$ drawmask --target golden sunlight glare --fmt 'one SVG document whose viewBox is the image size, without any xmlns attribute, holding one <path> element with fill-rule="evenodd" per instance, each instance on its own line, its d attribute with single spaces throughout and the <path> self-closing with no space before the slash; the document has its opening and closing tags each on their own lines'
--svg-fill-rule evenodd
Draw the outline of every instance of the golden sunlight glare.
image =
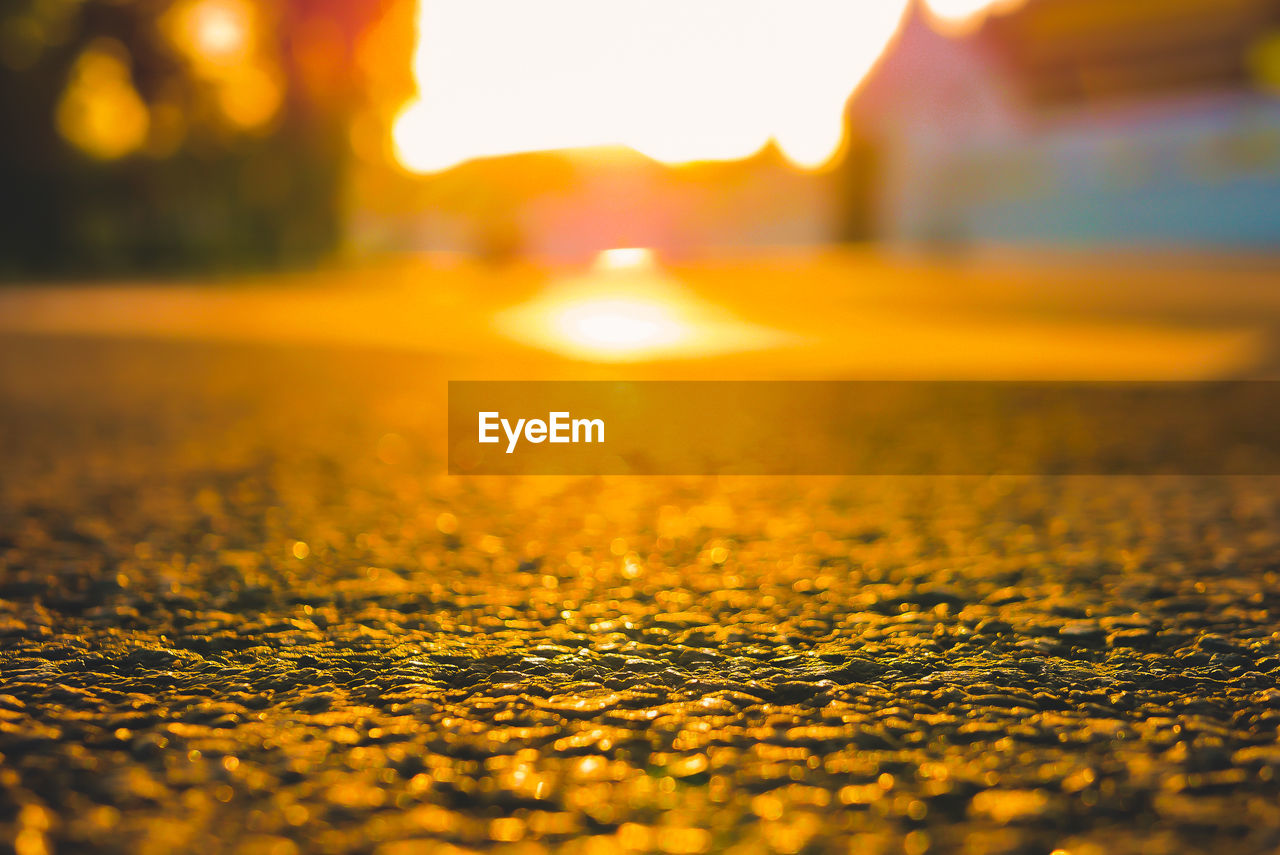
<svg viewBox="0 0 1280 855">
<path fill-rule="evenodd" d="M 410 172 L 439 172 L 471 159 L 532 151 L 622 145 L 667 164 L 748 158 L 773 141 L 795 166 L 818 169 L 841 150 L 845 104 L 899 29 L 910 0 L 650 0 L 644 4 L 598 0 L 420 0 L 413 68 L 419 94 L 397 117 L 392 133 L 397 159 Z"/>
<path fill-rule="evenodd" d="M 556 331 L 567 341 L 602 354 L 628 354 L 668 347 L 690 337 L 688 325 L 675 316 L 670 307 L 660 302 L 626 297 L 615 298 L 605 297 L 568 304 L 552 315 Z"/>
<path fill-rule="evenodd" d="M 629 293 L 611 294 L 595 297 L 588 295 L 576 300 L 569 300 L 550 314 L 553 329 L 563 340 L 603 355 L 630 355 L 670 347 L 691 339 L 694 330 L 674 312 L 674 300 L 658 299 L 651 288 L 644 294 L 634 293 L 634 280 Z M 656 259 L 649 248 L 631 247 L 610 249 L 600 252 L 594 266 L 596 271 L 656 271 Z"/>
<path fill-rule="evenodd" d="M 633 268 L 652 268 L 656 266 L 653 250 L 643 247 L 611 248 L 600 252 L 596 261 L 596 267 L 600 269 L 613 270 L 619 270 Z"/>
<path fill-rule="evenodd" d="M 696 298 L 660 268 L 649 248 L 621 248 L 602 251 L 588 274 L 557 283 L 537 299 L 504 312 L 496 320 L 497 329 L 511 339 L 572 358 L 598 362 L 633 362 L 656 359 L 697 357 L 778 346 L 792 340 L 787 334 L 739 321 Z"/>
</svg>

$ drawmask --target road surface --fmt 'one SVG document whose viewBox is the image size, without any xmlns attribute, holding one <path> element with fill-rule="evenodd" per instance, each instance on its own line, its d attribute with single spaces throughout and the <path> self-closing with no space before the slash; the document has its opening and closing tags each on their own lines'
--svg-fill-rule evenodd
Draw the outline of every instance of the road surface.
<svg viewBox="0 0 1280 855">
<path fill-rule="evenodd" d="M 599 369 L 512 350 L 468 352 L 439 319 L 440 347 L 247 335 L 98 330 L 99 336 L 48 333 L 92 324 L 92 312 L 59 319 L 56 309 L 14 320 L 0 347 L 0 827 L 18 855 L 91 850 L 126 853 L 702 852 L 1265 853 L 1280 848 L 1280 492 L 1275 478 L 457 479 L 441 474 L 443 380 L 518 369 L 541 376 L 598 375 Z M 1268 325 L 1226 315 L 1192 324 L 1123 323 L 1197 341 L 1246 374 L 1237 345 Z M 822 356 L 791 356 L 775 374 L 856 374 Z M 696 376 L 705 366 L 634 367 L 665 376 Z M 771 363 L 746 355 L 740 377 Z M 50 299 L 12 291 L 2 301 Z"/>
</svg>

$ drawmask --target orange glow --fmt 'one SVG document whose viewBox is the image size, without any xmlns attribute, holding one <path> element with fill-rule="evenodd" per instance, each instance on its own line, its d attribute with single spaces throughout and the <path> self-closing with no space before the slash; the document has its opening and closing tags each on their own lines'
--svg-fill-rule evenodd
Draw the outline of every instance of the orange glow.
<svg viewBox="0 0 1280 855">
<path fill-rule="evenodd" d="M 218 103 L 225 117 L 236 126 L 243 129 L 251 129 L 265 126 L 276 114 L 283 99 L 283 88 L 274 75 L 261 66 L 247 64 L 236 69 L 236 74 L 228 75 L 218 90 Z"/>
<path fill-rule="evenodd" d="M 640 248 L 609 249 L 600 254 L 590 275 L 560 283 L 536 300 L 503 313 L 497 320 L 498 330 L 514 340 L 573 358 L 596 362 L 633 362 L 656 359 L 687 358 L 771 347 L 788 342 L 789 335 L 748 324 L 727 317 L 693 296 L 658 266 L 651 250 Z"/>
<path fill-rule="evenodd" d="M 62 136 L 88 155 L 103 160 L 114 160 L 135 152 L 145 144 L 150 123 L 149 111 L 133 85 L 127 52 L 121 44 L 111 39 L 99 39 L 89 45 L 76 61 L 66 88 L 57 106 L 56 122 Z"/>
<path fill-rule="evenodd" d="M 661 162 L 676 163 L 747 158 L 773 141 L 796 166 L 815 169 L 829 162 L 842 146 L 844 105 L 898 30 L 910 0 L 794 0 L 788 3 L 742 0 L 651 0 L 642 4 L 596 0 L 420 0 L 413 68 L 419 96 L 405 107 L 392 128 L 398 162 L 413 173 L 435 173 L 472 159 L 531 151 L 625 145 Z"/>
</svg>

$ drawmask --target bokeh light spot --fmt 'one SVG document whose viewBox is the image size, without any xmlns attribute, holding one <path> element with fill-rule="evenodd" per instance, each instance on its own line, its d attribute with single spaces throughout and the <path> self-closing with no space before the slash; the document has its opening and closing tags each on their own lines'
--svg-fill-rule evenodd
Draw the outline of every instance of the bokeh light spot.
<svg viewBox="0 0 1280 855">
<path fill-rule="evenodd" d="M 138 150 L 146 141 L 150 119 L 147 107 L 134 87 L 131 77 L 128 53 L 120 43 L 110 39 L 99 39 L 90 44 L 80 55 L 73 66 L 67 86 L 57 106 L 56 119 L 59 131 L 66 140 L 90 156 L 105 160 L 119 159 Z"/>
<path fill-rule="evenodd" d="M 243 60 L 251 52 L 254 36 L 254 10 L 242 0 L 189 0 L 178 5 L 169 13 L 167 28 L 171 40 L 185 55 L 199 66 L 224 67 Z"/>
<path fill-rule="evenodd" d="M 278 80 L 263 67 L 256 65 L 246 65 L 235 74 L 227 77 L 218 89 L 218 101 L 221 111 L 231 123 L 242 129 L 260 128 L 268 124 L 278 111 L 283 99 L 283 89 Z"/>
</svg>

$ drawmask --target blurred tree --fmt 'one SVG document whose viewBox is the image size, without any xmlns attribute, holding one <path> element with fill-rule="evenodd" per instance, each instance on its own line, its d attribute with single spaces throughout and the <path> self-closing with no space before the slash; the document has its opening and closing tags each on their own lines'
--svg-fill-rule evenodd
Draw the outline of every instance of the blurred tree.
<svg viewBox="0 0 1280 855">
<path fill-rule="evenodd" d="M 137 271 L 208 270 L 297 265 L 315 261 L 333 249 L 340 236 L 341 199 L 351 117 L 361 96 L 350 70 L 356 40 L 387 0 L 285 0 L 272 5 L 254 0 L 13 0 L 0 11 L 0 111 L 7 125 L 0 144 L 0 276 L 118 275 Z"/>
</svg>

